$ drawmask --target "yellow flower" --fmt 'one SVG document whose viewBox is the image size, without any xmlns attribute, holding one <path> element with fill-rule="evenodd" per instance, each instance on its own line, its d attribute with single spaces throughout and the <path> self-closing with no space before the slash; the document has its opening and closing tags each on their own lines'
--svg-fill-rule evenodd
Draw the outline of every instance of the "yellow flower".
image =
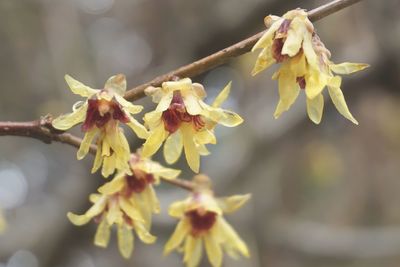
<svg viewBox="0 0 400 267">
<path fill-rule="evenodd" d="M 99 224 L 95 235 L 94 244 L 100 247 L 107 247 L 110 238 L 111 228 L 116 223 L 117 229 L 118 245 L 121 255 L 125 258 L 129 258 L 134 248 L 134 236 L 131 230 L 134 230 L 138 236 L 144 243 L 149 244 L 155 242 L 156 238 L 152 235 L 151 235 L 146 227 L 144 220 L 138 208 L 122 194 L 117 193 L 111 194 L 92 194 L 90 197 L 91 202 L 95 204 L 83 215 L 77 215 L 70 212 L 67 215 L 71 222 L 76 225 L 79 226 L 86 224 L 92 219 Z"/>
<path fill-rule="evenodd" d="M 268 29 L 265 33 L 255 45 L 251 51 L 262 48 L 252 72 L 253 76 L 275 63 L 282 63 L 278 71 L 273 75 L 273 79 L 278 79 L 280 99 L 273 117 L 277 118 L 284 112 L 288 110 L 297 98 L 301 89 L 305 90 L 307 102 L 307 112 L 310 119 L 318 125 L 321 121 L 324 103 L 324 99 L 321 93 L 327 85 L 329 94 L 339 113 L 354 123 L 359 124 L 351 114 L 346 103 L 342 92 L 340 88 L 341 82 L 341 77 L 333 74 L 348 74 L 365 69 L 369 65 L 357 63 L 342 63 L 337 65 L 330 61 L 330 53 L 320 40 L 307 16 L 307 12 L 301 9 L 297 9 L 288 12 L 281 17 L 271 16 L 265 17 L 265 23 Z"/>
<path fill-rule="evenodd" d="M 5 220 L 4 216 L 1 210 L 0 211 L 0 233 L 4 232 L 4 231 L 6 228 L 7 224 Z"/>
<path fill-rule="evenodd" d="M 193 171 L 198 172 L 200 164 L 200 156 L 209 154 L 205 144 L 216 144 L 216 138 L 213 131 L 217 123 L 231 128 L 238 125 L 244 120 L 237 114 L 219 107 L 226 99 L 230 91 L 230 83 L 225 87 L 217 97 L 211 106 L 204 103 L 202 99 L 206 96 L 206 92 L 201 84 L 194 83 L 188 78 L 177 81 L 164 82 L 160 88 L 148 87 L 145 92 L 152 97 L 153 102 L 159 103 L 154 111 L 145 114 L 144 118 L 145 124 L 150 129 L 150 134 L 143 147 L 143 156 L 148 157 L 156 153 L 165 140 L 164 151 L 164 156 L 168 164 L 172 164 L 178 160 L 183 150 L 184 150 L 188 164 Z"/>
<path fill-rule="evenodd" d="M 124 99 L 123 96 L 126 89 L 126 80 L 124 75 L 120 74 L 108 78 L 103 89 L 93 89 L 87 86 L 67 75 L 66 74 L 65 79 L 69 86 L 72 92 L 88 99 L 87 100 L 77 102 L 73 107 L 73 112 L 56 118 L 52 123 L 55 128 L 61 130 L 67 130 L 75 125 L 83 122 L 82 127 L 82 131 L 86 133 L 77 154 L 77 158 L 82 160 L 88 152 L 91 144 L 97 135 L 97 152 L 93 168 L 92 173 L 96 171 L 103 165 L 102 170 L 102 175 L 106 177 L 113 173 L 115 169 L 120 170 L 128 168 L 128 162 L 130 155 L 129 145 L 123 132 L 122 128 L 119 127 L 119 123 L 127 124 L 137 135 L 140 138 L 147 138 L 148 133 L 144 126 L 132 117 L 131 114 L 139 113 L 143 107 L 132 104 Z"/>
<path fill-rule="evenodd" d="M 149 231 L 151 222 L 151 217 L 153 213 L 159 213 L 160 209 L 160 205 L 152 184 L 159 184 L 161 176 L 166 179 L 174 179 L 180 174 L 179 170 L 172 169 L 164 167 L 158 163 L 146 158 L 141 157 L 139 152 L 138 154 L 132 154 L 129 163 L 130 167 L 130 171 L 129 173 L 125 171 L 118 174 L 109 182 L 99 188 L 99 192 L 103 194 L 111 195 L 118 192 L 124 195 L 126 199 L 135 205 L 142 216 L 144 220 L 144 224 Z"/>
<path fill-rule="evenodd" d="M 172 236 L 165 246 L 164 254 L 168 254 L 174 250 L 183 251 L 184 255 L 183 262 L 189 267 L 194 267 L 198 265 L 202 257 L 203 243 L 211 266 L 218 267 L 222 265 L 223 253 L 225 251 L 232 257 L 236 259 L 239 253 L 249 258 L 249 252 L 247 246 L 240 238 L 232 227 L 224 219 L 223 214 L 233 212 L 240 208 L 250 197 L 250 195 L 238 195 L 225 198 L 214 198 L 213 193 L 210 189 L 209 177 L 202 175 L 198 175 L 194 177 L 195 190 L 186 200 L 173 203 L 170 208 L 169 212 L 170 216 L 180 219 L 180 220 Z"/>
</svg>

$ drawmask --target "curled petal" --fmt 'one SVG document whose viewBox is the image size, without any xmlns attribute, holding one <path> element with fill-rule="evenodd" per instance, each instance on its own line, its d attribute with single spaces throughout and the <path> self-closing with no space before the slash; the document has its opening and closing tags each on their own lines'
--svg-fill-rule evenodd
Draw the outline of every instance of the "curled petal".
<svg viewBox="0 0 400 267">
<path fill-rule="evenodd" d="M 88 98 L 95 94 L 99 92 L 99 90 L 93 89 L 74 79 L 70 76 L 69 75 L 65 75 L 65 77 L 64 77 L 71 90 L 74 94 L 77 94 L 83 97 L 88 97 Z"/>
<path fill-rule="evenodd" d="M 213 132 L 207 129 L 203 129 L 195 134 L 195 139 L 197 144 L 216 144 L 217 142 L 216 138 Z"/>
<path fill-rule="evenodd" d="M 185 79 L 181 79 L 178 81 L 174 81 L 164 82 L 162 85 L 163 89 L 168 92 L 172 92 L 177 90 L 186 91 L 191 91 L 192 89 L 192 82 L 190 78 L 183 78 Z"/>
<path fill-rule="evenodd" d="M 173 91 L 171 91 L 164 95 L 163 95 L 157 106 L 155 111 L 161 112 L 167 110 L 170 105 L 171 102 L 173 98 Z"/>
<path fill-rule="evenodd" d="M 164 167 L 160 164 L 156 162 L 150 161 L 147 161 L 136 164 L 135 167 L 136 168 L 140 169 L 147 173 L 151 173 L 155 175 L 156 176 L 160 176 L 169 179 L 173 179 L 177 177 L 180 173 L 182 171 Z"/>
<path fill-rule="evenodd" d="M 137 223 L 136 225 L 135 223 L 135 228 L 136 232 L 141 240 L 145 243 L 148 244 L 154 243 L 155 242 L 157 238 L 149 233 L 147 229 L 146 229 L 142 223 Z"/>
<path fill-rule="evenodd" d="M 321 120 L 323 112 L 324 103 L 324 99 L 322 94 L 320 94 L 315 97 L 316 98 L 311 99 L 307 98 L 307 112 L 309 117 L 315 124 L 319 124 Z"/>
<path fill-rule="evenodd" d="M 120 191 L 121 191 L 125 184 L 125 173 L 121 173 L 115 177 L 111 181 L 106 183 L 97 190 L 102 194 L 109 195 L 111 195 Z"/>
</svg>

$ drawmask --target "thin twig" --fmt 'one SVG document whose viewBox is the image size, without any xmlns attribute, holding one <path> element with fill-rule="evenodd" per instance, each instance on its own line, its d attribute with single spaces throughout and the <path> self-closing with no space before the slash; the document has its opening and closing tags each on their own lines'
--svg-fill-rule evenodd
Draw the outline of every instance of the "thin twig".
<svg viewBox="0 0 400 267">
<path fill-rule="evenodd" d="M 124 96 L 127 100 L 132 101 L 142 98 L 145 96 L 144 90 L 150 86 L 159 86 L 164 82 L 171 80 L 174 76 L 183 77 L 194 77 L 225 63 L 231 59 L 237 57 L 250 51 L 257 41 L 263 35 L 264 31 L 262 31 L 250 37 L 235 44 L 187 65 L 181 67 L 166 74 L 161 75 L 146 83 L 140 85 L 127 91 Z M 308 12 L 310 20 L 314 22 L 343 9 L 362 0 L 335 0 L 316 8 Z"/>
<path fill-rule="evenodd" d="M 155 78 L 149 82 L 138 86 L 126 92 L 125 98 L 131 101 L 136 100 L 145 96 L 144 91 L 148 86 L 160 86 L 163 82 L 171 80 L 174 77 L 192 77 L 196 76 L 225 63 L 232 58 L 236 57 L 249 52 L 254 45 L 264 32 L 263 31 L 222 50 L 197 61 Z M 54 129 L 51 123 L 52 119 L 50 115 L 37 120 L 25 122 L 0 122 L 0 136 L 19 136 L 28 137 L 40 140 L 47 144 L 53 143 L 53 141 L 71 145 L 77 148 L 81 145 L 82 139 L 71 134 Z M 358 2 L 362 0 L 335 0 L 329 3 L 311 10 L 308 14 L 311 21 L 316 21 Z M 192 190 L 193 186 L 192 182 L 180 179 L 166 180 L 168 179 L 161 179 L 164 181 L 187 190 Z M 96 154 L 96 147 L 92 145 L 89 152 Z"/>
</svg>

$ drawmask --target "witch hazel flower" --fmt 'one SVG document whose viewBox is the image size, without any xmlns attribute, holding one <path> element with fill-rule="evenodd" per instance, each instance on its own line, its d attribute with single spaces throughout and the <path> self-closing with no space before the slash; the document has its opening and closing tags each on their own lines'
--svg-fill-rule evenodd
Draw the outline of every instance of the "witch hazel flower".
<svg viewBox="0 0 400 267">
<path fill-rule="evenodd" d="M 210 181 L 208 177 L 200 174 L 194 177 L 194 190 L 187 199 L 173 203 L 170 207 L 169 211 L 169 215 L 180 220 L 174 232 L 169 240 L 165 245 L 164 254 L 168 254 L 174 250 L 183 252 L 183 261 L 187 267 L 193 267 L 198 266 L 203 254 L 203 245 L 209 261 L 213 267 L 218 267 L 222 265 L 223 253 L 225 252 L 234 259 L 238 258 L 240 254 L 249 258 L 249 252 L 246 245 L 231 226 L 227 223 L 223 216 L 224 214 L 234 212 L 249 200 L 250 195 L 239 195 L 223 198 L 215 198 L 210 185 Z"/>
<path fill-rule="evenodd" d="M 126 88 L 126 80 L 124 75 L 120 74 L 108 78 L 103 89 L 93 89 L 67 75 L 66 74 L 65 79 L 72 92 L 88 99 L 77 102 L 73 107 L 73 113 L 62 115 L 53 120 L 52 124 L 54 128 L 61 130 L 66 130 L 82 122 L 81 130 L 86 134 L 77 153 L 78 160 L 84 158 L 88 152 L 91 144 L 96 137 L 97 152 L 92 170 L 94 174 L 102 165 L 102 175 L 106 177 L 113 173 L 116 169 L 121 170 L 128 168 L 128 163 L 130 156 L 130 150 L 128 142 L 121 127 L 119 127 L 120 123 L 125 124 L 131 128 L 139 138 L 145 139 L 148 135 L 146 128 L 130 115 L 139 113 L 143 108 L 142 106 L 134 105 L 123 98 Z"/>
<path fill-rule="evenodd" d="M 265 23 L 268 28 L 264 34 L 254 46 L 252 50 L 262 49 L 256 61 L 252 74 L 253 76 L 266 69 L 276 62 L 281 64 L 278 70 L 274 74 L 272 78 L 278 80 L 280 99 L 273 117 L 277 118 L 284 112 L 288 110 L 297 98 L 301 90 L 304 90 L 306 95 L 307 109 L 308 116 L 314 123 L 319 124 L 322 117 L 324 102 L 322 92 L 325 87 L 328 87 L 328 91 L 332 101 L 341 115 L 358 125 L 358 123 L 349 111 L 342 92 L 340 88 L 341 84 L 341 77 L 334 74 L 348 74 L 362 70 L 369 66 L 366 64 L 345 62 L 340 64 L 334 64 L 330 59 L 331 55 L 320 40 L 316 33 L 313 25 L 307 16 L 307 11 L 300 9 L 289 11 L 280 17 L 270 15 L 265 18 Z"/>
<path fill-rule="evenodd" d="M 220 105 L 225 101 L 229 94 L 231 82 L 224 88 L 211 105 L 206 104 L 203 100 L 206 95 L 204 88 L 201 84 L 192 82 L 188 77 L 177 81 L 164 82 L 161 87 L 148 87 L 145 92 L 152 97 L 153 102 L 159 103 L 154 111 L 145 114 L 144 118 L 145 124 L 149 129 L 150 133 L 143 147 L 143 156 L 148 157 L 156 153 L 165 141 L 163 153 L 167 163 L 172 164 L 178 160 L 183 150 L 189 166 L 194 172 L 198 172 L 200 165 L 200 155 L 208 155 L 209 153 L 205 145 L 208 144 L 216 144 L 217 140 L 214 134 L 214 128 L 219 124 L 229 127 L 233 127 L 242 123 L 243 119 L 237 114 L 231 111 L 220 108 Z"/>
<path fill-rule="evenodd" d="M 110 195 L 117 193 L 121 194 L 138 209 L 142 216 L 146 229 L 150 230 L 152 218 L 152 214 L 160 212 L 160 205 L 153 186 L 160 184 L 160 177 L 167 179 L 174 179 L 179 175 L 181 171 L 175 169 L 167 168 L 158 163 L 148 158 L 145 158 L 140 155 L 140 150 L 136 154 L 132 154 L 129 163 L 129 171 L 126 170 L 119 173 L 109 182 L 99 188 L 99 193 Z"/>
</svg>

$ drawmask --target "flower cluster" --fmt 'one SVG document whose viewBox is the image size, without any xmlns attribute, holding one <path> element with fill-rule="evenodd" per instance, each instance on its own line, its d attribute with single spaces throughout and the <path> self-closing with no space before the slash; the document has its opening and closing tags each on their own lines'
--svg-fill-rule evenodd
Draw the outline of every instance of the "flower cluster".
<svg viewBox="0 0 400 267">
<path fill-rule="evenodd" d="M 101 173 L 105 178 L 117 171 L 113 179 L 99 188 L 98 193 L 90 195 L 90 201 L 94 204 L 82 215 L 68 213 L 68 217 L 74 225 L 83 225 L 92 220 L 98 223 L 94 244 L 105 248 L 109 242 L 112 227 L 116 224 L 119 250 L 124 258 L 130 258 L 134 247 L 134 232 L 145 244 L 155 243 L 156 237 L 151 234 L 152 215 L 160 212 L 160 204 L 153 187 L 163 180 L 175 180 L 181 171 L 165 167 L 149 159 L 163 146 L 163 155 L 168 164 L 174 164 L 184 152 L 189 167 L 198 174 L 200 168 L 200 156 L 209 155 L 206 145 L 217 143 L 214 131 L 218 124 L 229 127 L 234 127 L 242 123 L 243 119 L 238 114 L 220 107 L 230 94 L 231 82 L 224 88 L 210 105 L 205 103 L 206 92 L 201 84 L 192 82 L 190 78 L 178 79 L 162 83 L 161 87 L 148 87 L 145 91 L 157 105 L 155 109 L 144 115 L 144 126 L 131 116 L 142 111 L 142 106 L 134 105 L 123 98 L 127 87 L 125 75 L 119 74 L 109 78 L 102 89 L 93 89 L 67 75 L 64 77 L 72 92 L 86 98 L 72 106 L 73 112 L 59 117 L 53 120 L 53 127 L 60 130 L 66 130 L 78 124 L 82 124 L 81 129 L 85 134 L 77 154 L 78 159 L 84 158 L 90 149 L 96 150 L 92 173 L 101 168 Z M 320 123 L 324 107 L 323 89 L 327 87 L 330 96 L 339 113 L 354 123 L 358 123 L 350 113 L 341 90 L 341 77 L 335 74 L 348 74 L 367 68 L 367 64 L 348 63 L 334 64 L 330 59 L 331 55 L 319 38 L 305 10 L 297 9 L 288 12 L 281 17 L 269 15 L 264 19 L 268 29 L 255 45 L 252 50 L 262 49 L 251 74 L 255 75 L 275 63 L 282 63 L 272 78 L 278 80 L 280 99 L 274 115 L 276 118 L 289 109 L 297 98 L 301 90 L 305 90 L 308 117 L 316 124 Z M 168 254 L 175 250 L 183 252 L 183 261 L 187 266 L 194 267 L 198 266 L 202 257 L 204 247 L 210 263 L 214 267 L 221 267 L 224 251 L 234 259 L 241 255 L 249 258 L 249 252 L 245 243 L 225 219 L 224 215 L 236 211 L 249 200 L 250 195 L 239 195 L 223 198 L 216 198 L 211 188 L 211 182 L 207 176 L 200 174 L 194 177 L 189 197 L 184 200 L 173 203 L 169 210 L 169 215 L 179 220 L 175 230 L 165 247 L 164 253 Z M 135 154 L 131 154 L 129 145 L 120 124 L 129 126 L 138 137 L 145 140 L 142 148 Z M 0 212 L 0 233 L 6 224 Z"/>
<path fill-rule="evenodd" d="M 141 241 L 148 244 L 152 243 L 157 239 L 150 234 L 152 213 L 158 213 L 160 209 L 158 200 L 155 193 L 152 185 L 159 183 L 160 177 L 167 179 L 174 179 L 179 175 L 180 171 L 164 167 L 157 163 L 142 157 L 138 154 L 132 154 L 129 164 L 129 171 L 120 172 L 109 182 L 105 184 L 98 189 L 99 194 L 91 194 L 90 199 L 94 204 L 84 215 L 78 215 L 68 212 L 68 217 L 74 224 L 79 226 L 87 223 L 92 219 L 99 224 L 97 230 L 94 241 L 95 245 L 102 247 L 107 247 L 110 236 L 110 230 L 113 225 L 117 225 L 118 233 L 118 244 L 121 255 L 126 258 L 129 258 L 133 250 L 134 238 L 132 231 L 133 229 L 136 233 Z"/>
<path fill-rule="evenodd" d="M 119 74 L 109 78 L 103 89 L 93 89 L 87 86 L 67 75 L 66 74 L 65 79 L 73 93 L 88 98 L 84 101 L 80 101 L 74 104 L 72 113 L 60 116 L 54 120 L 52 124 L 54 128 L 61 130 L 66 130 L 80 123 L 83 123 L 81 128 L 85 135 L 81 145 L 77 153 L 77 158 L 82 160 L 88 152 L 91 144 L 96 137 L 97 152 L 91 173 L 96 172 L 102 165 L 102 176 L 107 177 L 117 170 L 123 170 L 128 168 L 128 162 L 130 155 L 130 149 L 122 128 L 118 126 L 121 123 L 128 125 L 136 134 L 140 138 L 146 138 L 148 133 L 144 126 L 134 119 L 131 114 L 138 114 L 143 108 L 142 106 L 134 105 L 123 98 L 124 93 L 126 90 L 126 80 L 124 75 Z"/>
<path fill-rule="evenodd" d="M 341 84 L 341 77 L 334 74 L 348 74 L 365 69 L 368 65 L 367 64 L 349 63 L 334 64 L 330 59 L 331 54 L 325 47 L 316 33 L 314 27 L 307 16 L 307 12 L 301 9 L 296 9 L 286 13 L 281 17 L 274 16 L 270 15 L 265 18 L 265 23 L 268 29 L 255 45 L 252 51 L 262 48 L 251 74 L 255 75 L 275 63 L 281 63 L 279 70 L 274 73 L 273 78 L 278 80 L 280 99 L 273 117 L 277 118 L 284 112 L 288 110 L 297 98 L 301 89 L 305 90 L 307 101 L 307 112 L 309 117 L 314 123 L 319 124 L 322 117 L 324 102 L 322 91 L 326 86 L 333 102 L 340 114 L 354 123 L 358 124 L 350 112 L 345 101 L 343 94 L 340 88 Z"/>
<path fill-rule="evenodd" d="M 214 144 L 217 142 L 214 133 L 215 125 L 220 124 L 229 127 L 233 127 L 242 124 L 243 120 L 237 113 L 220 108 L 220 106 L 229 95 L 231 84 L 229 83 L 216 98 L 211 106 L 203 102 L 206 93 L 202 85 L 197 83 L 194 83 L 188 78 L 176 81 L 164 82 L 161 87 L 151 87 L 147 88 L 146 93 L 152 96 L 152 101 L 158 104 L 154 111 L 147 113 L 144 117 L 145 125 L 149 128 L 150 134 L 143 146 L 143 155 L 148 157 L 156 153 L 165 140 L 163 153 L 166 161 L 171 164 L 177 161 L 184 149 L 187 162 L 191 169 L 195 172 L 199 172 L 200 160 L 200 155 L 205 155 L 209 154 L 205 144 Z"/>
<path fill-rule="evenodd" d="M 169 215 L 180 220 L 172 236 L 165 246 L 164 254 L 167 254 L 174 250 L 183 251 L 184 255 L 183 262 L 188 266 L 194 267 L 198 265 L 202 256 L 203 244 L 209 260 L 212 266 L 217 267 L 222 266 L 223 254 L 224 251 L 234 258 L 237 258 L 239 253 L 246 257 L 249 257 L 249 252 L 247 247 L 231 226 L 227 223 L 223 216 L 224 213 L 230 213 L 235 211 L 245 204 L 251 195 L 240 195 L 224 198 L 215 198 L 213 192 L 210 187 L 210 181 L 208 177 L 204 175 L 198 175 L 194 177 L 195 188 L 187 199 L 172 204 L 169 210 Z"/>
</svg>

